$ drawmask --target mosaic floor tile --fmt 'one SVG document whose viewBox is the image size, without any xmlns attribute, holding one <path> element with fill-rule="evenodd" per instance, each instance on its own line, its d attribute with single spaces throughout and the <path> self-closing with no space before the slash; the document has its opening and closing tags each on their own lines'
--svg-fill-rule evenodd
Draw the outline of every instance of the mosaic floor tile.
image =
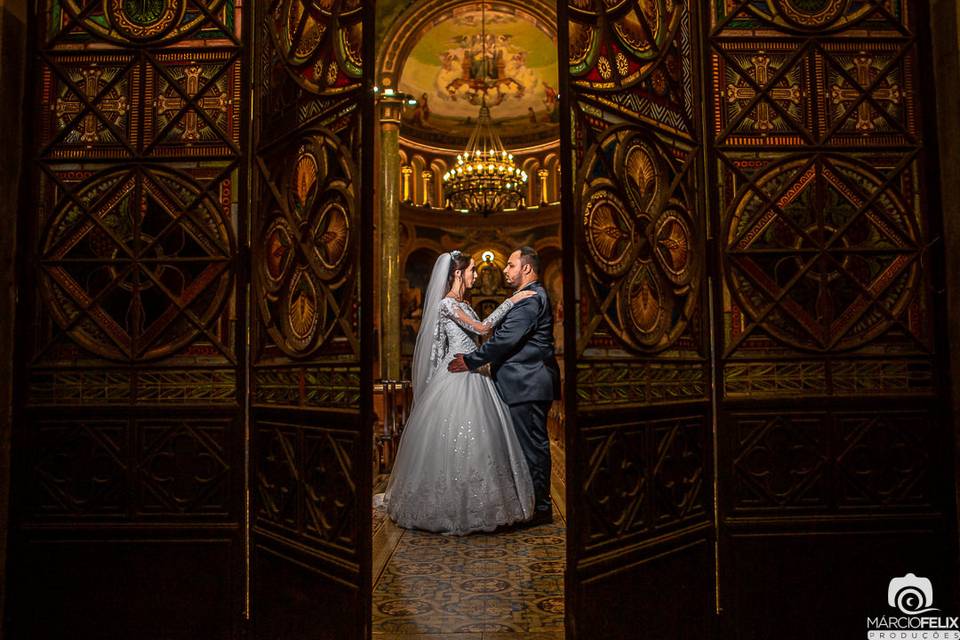
<svg viewBox="0 0 960 640">
<path fill-rule="evenodd" d="M 384 525 L 387 519 L 385 511 L 381 509 L 373 509 L 373 521 L 372 525 L 374 537 Z"/>
<path fill-rule="evenodd" d="M 387 633 L 373 632 L 373 640 L 483 640 L 483 633 L 450 634 L 419 634 L 413 635 L 405 634 Z M 514 640 L 521 640 L 521 639 L 514 635 Z M 522 640 L 528 640 L 525 635 Z"/>
<path fill-rule="evenodd" d="M 438 637 L 464 640 L 482 638 L 524 640 L 555 640 L 563 637 L 563 577 L 565 546 L 565 525 L 558 516 L 553 524 L 492 534 L 478 534 L 460 537 L 402 530 L 399 541 L 373 591 L 373 637 L 384 640 L 395 636 L 426 640 Z M 388 520 L 383 526 L 396 527 Z"/>
</svg>

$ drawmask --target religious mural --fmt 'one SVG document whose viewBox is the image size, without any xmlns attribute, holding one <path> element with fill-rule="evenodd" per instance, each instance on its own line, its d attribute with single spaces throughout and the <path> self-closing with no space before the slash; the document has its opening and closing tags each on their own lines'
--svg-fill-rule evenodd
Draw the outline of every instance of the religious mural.
<svg viewBox="0 0 960 640">
<path fill-rule="evenodd" d="M 558 74 L 554 36 L 519 13 L 509 13 L 506 9 L 486 12 L 484 29 L 480 11 L 468 6 L 427 29 L 406 58 L 400 78 L 399 89 L 417 98 L 418 105 L 406 113 L 404 134 L 430 141 L 437 141 L 438 137 L 466 140 L 475 125 L 480 104 L 485 100 L 504 142 L 532 142 L 557 137 L 559 132 Z"/>
</svg>

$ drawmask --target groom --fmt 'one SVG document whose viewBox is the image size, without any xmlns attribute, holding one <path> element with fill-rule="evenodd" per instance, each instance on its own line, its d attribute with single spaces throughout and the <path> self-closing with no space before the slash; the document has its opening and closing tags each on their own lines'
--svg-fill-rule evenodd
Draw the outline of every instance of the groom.
<svg viewBox="0 0 960 640">
<path fill-rule="evenodd" d="M 509 407 L 514 427 L 531 472 L 535 496 L 535 522 L 549 522 L 552 518 L 550 491 L 551 465 L 549 442 L 546 425 L 547 415 L 553 400 L 559 398 L 559 371 L 554 355 L 553 320 L 549 298 L 539 281 L 540 257 L 533 248 L 525 246 L 511 253 L 504 271 L 505 283 L 517 290 L 531 290 L 537 294 L 516 303 L 506 315 L 490 339 L 471 354 L 456 354 L 447 368 L 452 372 L 472 371 L 489 362 L 496 386 L 503 400 Z"/>
</svg>

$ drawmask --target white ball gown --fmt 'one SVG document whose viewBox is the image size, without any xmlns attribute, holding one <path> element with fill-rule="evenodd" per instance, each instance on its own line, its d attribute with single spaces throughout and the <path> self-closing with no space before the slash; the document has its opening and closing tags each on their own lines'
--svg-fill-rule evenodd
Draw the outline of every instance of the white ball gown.
<svg viewBox="0 0 960 640">
<path fill-rule="evenodd" d="M 457 308 L 476 321 L 478 317 L 468 304 L 444 297 L 439 303 L 440 307 L 431 349 L 431 362 L 435 363 L 427 379 L 424 389 L 420 390 L 402 434 L 400 445 L 384 499 L 389 517 L 402 527 L 459 535 L 493 530 L 500 526 L 530 519 L 533 515 L 534 497 L 531 477 L 511 420 L 509 409 L 501 399 L 490 376 L 483 372 L 450 373 L 446 367 L 456 354 L 472 352 L 477 346 L 468 332 L 475 334 L 475 329 L 458 319 L 455 312 Z M 513 305 L 508 299 L 483 322 L 488 327 L 494 327 Z"/>
</svg>

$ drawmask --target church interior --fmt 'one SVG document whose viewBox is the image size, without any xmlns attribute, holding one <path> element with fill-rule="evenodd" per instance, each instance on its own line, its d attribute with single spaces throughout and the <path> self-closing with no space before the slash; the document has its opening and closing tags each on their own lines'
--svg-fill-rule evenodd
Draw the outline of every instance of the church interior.
<svg viewBox="0 0 960 640">
<path fill-rule="evenodd" d="M 373 253 L 383 258 L 375 302 L 381 318 L 379 368 L 386 381 L 374 396 L 375 413 L 386 420 L 376 422 L 377 444 L 374 495 L 384 492 L 410 403 L 410 363 L 418 333 L 427 282 L 439 254 L 457 249 L 473 257 L 477 267 L 477 281 L 467 295 L 479 318 L 487 317 L 511 292 L 501 273 L 511 252 L 524 245 L 534 248 L 541 257 L 541 279 L 553 303 L 554 337 L 562 363 L 562 280 L 560 222 L 560 148 L 556 8 L 548 3 L 500 2 L 489 4 L 442 2 L 382 2 L 377 4 L 378 52 L 377 88 L 381 98 L 381 135 L 376 165 L 383 181 L 379 205 L 380 245 Z M 445 634 L 465 638 L 498 637 L 563 638 L 564 504 L 563 429 L 561 403 L 555 403 L 548 420 L 553 478 L 554 522 L 528 529 L 458 537 L 404 530 L 392 522 L 382 507 L 374 511 L 372 632 L 374 638 L 414 638 Z M 520 185 L 522 199 L 501 211 L 482 213 L 457 209 L 445 195 L 444 175 L 456 167 L 476 127 L 481 103 L 489 106 L 498 139 L 529 178 Z"/>
<path fill-rule="evenodd" d="M 960 386 L 960 130 L 960 7 L 955 0 L 26 0 L 0 2 L 0 638 L 40 640 L 524 640 L 901 638 L 888 625 L 960 616 Z M 547 415 L 552 520 L 461 536 L 405 529 L 389 518 L 382 503 L 413 404 L 412 363 L 430 275 L 438 256 L 457 249 L 473 259 L 478 278 L 465 297 L 482 320 L 514 292 L 502 274 L 511 253 L 526 245 L 540 254 L 539 280 L 549 297 L 562 391 Z"/>
</svg>

